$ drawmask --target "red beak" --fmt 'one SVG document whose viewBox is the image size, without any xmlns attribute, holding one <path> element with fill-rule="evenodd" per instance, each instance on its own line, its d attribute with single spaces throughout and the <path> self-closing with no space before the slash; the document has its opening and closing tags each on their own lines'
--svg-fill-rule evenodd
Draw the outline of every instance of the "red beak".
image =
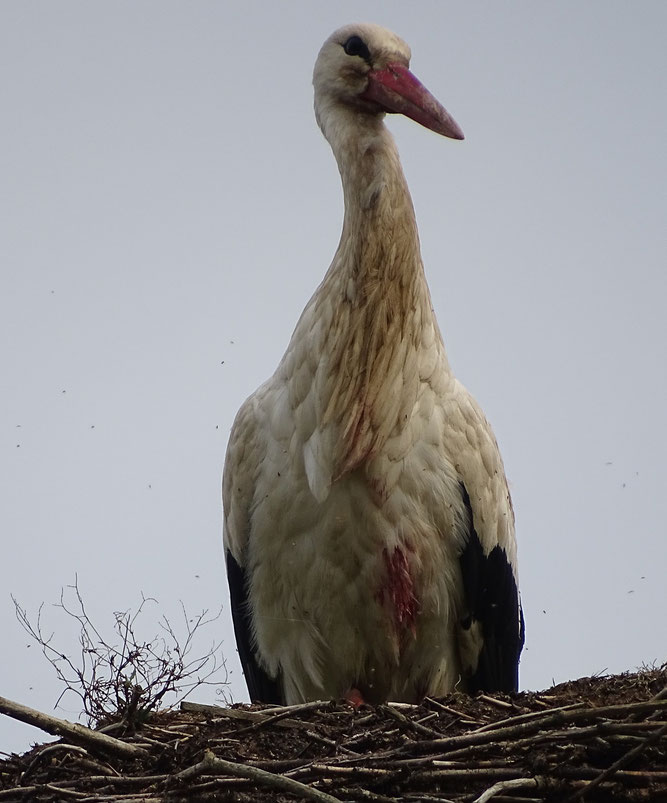
<svg viewBox="0 0 667 803">
<path fill-rule="evenodd" d="M 384 69 L 371 71 L 368 75 L 369 85 L 361 97 L 376 102 L 385 112 L 402 114 L 437 133 L 458 140 L 464 139 L 463 132 L 455 121 L 437 100 L 406 67 L 399 63 L 390 63 Z"/>
</svg>

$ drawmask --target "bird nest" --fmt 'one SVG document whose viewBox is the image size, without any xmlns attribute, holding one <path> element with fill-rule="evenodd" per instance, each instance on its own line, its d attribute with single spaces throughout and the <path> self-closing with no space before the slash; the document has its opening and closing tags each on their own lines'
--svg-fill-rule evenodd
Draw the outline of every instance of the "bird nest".
<svg viewBox="0 0 667 803">
<path fill-rule="evenodd" d="M 183 704 L 182 710 L 156 713 L 135 733 L 124 733 L 120 723 L 102 733 L 44 715 L 44 729 L 64 735 L 60 742 L 37 746 L 24 755 L 12 755 L 0 763 L 0 801 L 78 801 L 84 803 L 150 803 L 160 801 L 289 801 L 301 799 L 331 803 L 338 801 L 452 801 L 508 803 L 515 801 L 667 801 L 667 665 L 635 674 L 579 679 L 540 693 L 453 695 L 417 705 L 392 704 L 354 709 L 345 704 L 321 702 L 279 708 L 241 705 L 229 708 Z M 28 715 L 2 700 L 1 711 L 34 724 L 35 711 Z"/>
</svg>

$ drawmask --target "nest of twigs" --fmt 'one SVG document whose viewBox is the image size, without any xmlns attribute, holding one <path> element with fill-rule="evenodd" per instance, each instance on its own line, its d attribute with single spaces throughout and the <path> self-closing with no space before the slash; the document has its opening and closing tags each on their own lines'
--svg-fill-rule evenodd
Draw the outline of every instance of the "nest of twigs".
<svg viewBox="0 0 667 803">
<path fill-rule="evenodd" d="M 120 803 L 314 800 L 326 803 L 338 801 L 452 801 L 508 803 L 515 801 L 667 801 L 667 666 L 634 674 L 583 679 L 556 686 L 542 693 L 526 692 L 513 695 L 452 695 L 416 706 L 395 704 L 354 709 L 344 704 L 322 702 L 281 708 L 242 705 L 228 708 L 184 704 L 183 710 L 155 714 L 137 732 L 125 734 L 123 722 L 104 729 L 105 734 L 48 717 L 48 731 L 67 735 L 58 743 L 38 746 L 23 756 L 12 755 L 0 764 L 0 801 L 78 801 L 82 803 Z M 10 711 L 0 697 L 0 711 L 31 722 L 29 715 Z"/>
</svg>

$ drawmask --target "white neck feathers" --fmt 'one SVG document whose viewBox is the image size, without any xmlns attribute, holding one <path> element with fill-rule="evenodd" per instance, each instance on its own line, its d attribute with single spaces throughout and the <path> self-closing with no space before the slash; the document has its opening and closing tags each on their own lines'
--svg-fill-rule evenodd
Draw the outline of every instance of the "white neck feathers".
<svg viewBox="0 0 667 803">
<path fill-rule="evenodd" d="M 342 178 L 345 206 L 343 232 L 330 269 L 308 306 L 294 336 L 308 340 L 306 332 L 299 333 L 301 323 L 320 330 L 320 358 L 313 382 L 317 389 L 317 427 L 305 450 L 307 471 L 314 495 L 325 498 L 331 482 L 371 459 L 391 435 L 401 432 L 412 411 L 419 389 L 418 357 L 425 329 L 441 343 L 424 275 L 414 211 L 393 139 L 380 118 L 347 109 L 340 110 L 343 116 L 327 115 L 322 128 L 334 151 Z"/>
</svg>

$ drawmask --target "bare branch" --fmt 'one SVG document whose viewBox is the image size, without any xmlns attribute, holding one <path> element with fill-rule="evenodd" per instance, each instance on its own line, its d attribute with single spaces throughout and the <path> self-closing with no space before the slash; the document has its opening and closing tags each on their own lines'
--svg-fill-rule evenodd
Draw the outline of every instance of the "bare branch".
<svg viewBox="0 0 667 803">
<path fill-rule="evenodd" d="M 0 712 L 8 716 L 39 728 L 53 735 L 64 736 L 102 751 L 127 758 L 137 758 L 144 757 L 149 754 L 144 749 L 101 733 L 96 732 L 79 724 L 60 719 L 4 698 L 0 696 Z"/>
<path fill-rule="evenodd" d="M 54 605 L 78 624 L 79 659 L 74 659 L 53 645 L 53 633 L 46 636 L 42 628 L 42 603 L 34 625 L 25 611 L 13 597 L 17 618 L 23 628 L 39 645 L 64 686 L 55 706 L 70 691 L 80 698 L 88 723 L 97 725 L 119 719 L 132 729 L 142 722 L 150 712 L 158 710 L 169 696 L 175 696 L 175 704 L 179 703 L 200 686 L 211 683 L 214 675 L 224 670 L 226 684 L 226 665 L 220 653 L 221 642 L 213 642 L 208 651 L 195 657 L 190 657 L 195 641 L 202 628 L 217 620 L 221 611 L 211 617 L 206 609 L 190 620 L 181 601 L 181 608 L 185 624 L 185 636 L 182 642 L 165 615 L 157 623 L 162 632 L 147 640 L 139 639 L 136 633 L 140 618 L 149 604 L 157 604 L 155 599 L 143 595 L 136 610 L 114 611 L 113 637 L 107 638 L 91 621 L 78 585 L 78 577 L 74 584 L 61 591 L 59 602 Z"/>
<path fill-rule="evenodd" d="M 318 803 L 341 803 L 340 799 L 289 778 L 247 765 L 218 758 L 209 749 L 201 762 L 178 773 L 175 777 L 181 780 L 186 780 L 205 773 L 212 774 L 221 774 L 250 779 L 262 787 L 289 792 L 299 798 L 314 801 Z"/>
</svg>

